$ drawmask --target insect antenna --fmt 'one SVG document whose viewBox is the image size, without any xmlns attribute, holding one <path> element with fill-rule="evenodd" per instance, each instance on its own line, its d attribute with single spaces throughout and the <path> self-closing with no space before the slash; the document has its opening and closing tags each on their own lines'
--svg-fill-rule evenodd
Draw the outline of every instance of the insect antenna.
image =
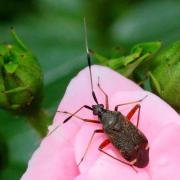
<svg viewBox="0 0 180 180">
<path fill-rule="evenodd" d="M 93 98 L 96 103 L 99 104 L 95 93 L 93 87 L 92 75 L 91 66 L 91 56 L 90 51 L 88 47 L 87 35 L 86 20 L 84 16 L 84 29 L 85 41 L 85 45 L 87 57 L 87 60 L 89 69 L 90 75 L 91 89 Z M 70 120 L 74 115 L 75 117 L 75 114 L 79 112 L 82 108 L 86 108 L 90 110 L 94 110 L 92 108 L 86 105 L 83 106 L 69 116 L 62 122 L 65 123 Z M 47 136 L 49 136 L 57 130 L 61 125 L 57 125 L 52 131 L 47 134 Z M 59 112 L 61 111 L 56 111 Z"/>
<path fill-rule="evenodd" d="M 91 66 L 91 56 L 88 46 L 87 33 L 86 20 L 84 16 L 84 27 L 85 41 L 85 45 L 87 56 L 88 65 L 90 74 L 91 87 L 92 95 L 94 100 L 98 105 L 98 101 L 95 93 L 93 87 L 92 75 Z"/>
</svg>

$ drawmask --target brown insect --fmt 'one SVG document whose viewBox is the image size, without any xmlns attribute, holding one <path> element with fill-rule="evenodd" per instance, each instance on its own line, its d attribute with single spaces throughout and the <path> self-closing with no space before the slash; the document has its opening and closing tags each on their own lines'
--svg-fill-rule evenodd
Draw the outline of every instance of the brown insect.
<svg viewBox="0 0 180 180">
<path fill-rule="evenodd" d="M 62 122 L 65 123 L 71 119 L 74 116 L 86 122 L 93 123 L 101 123 L 104 129 L 98 129 L 94 131 L 89 142 L 84 154 L 79 164 L 82 162 L 86 154 L 95 134 L 100 133 L 104 133 L 107 135 L 107 139 L 103 141 L 100 145 L 98 149 L 102 152 L 114 159 L 128 165 L 132 167 L 135 166 L 141 168 L 146 167 L 149 161 L 149 150 L 148 141 L 146 137 L 138 128 L 141 107 L 140 104 L 136 104 L 125 117 L 121 112 L 118 111 L 118 107 L 134 103 L 138 103 L 144 100 L 147 96 L 139 100 L 121 104 L 116 105 L 113 111 L 109 110 L 108 96 L 105 92 L 101 87 L 98 79 L 98 86 L 100 90 L 105 96 L 105 107 L 103 104 L 99 104 L 95 93 L 93 89 L 92 75 L 91 68 L 91 57 L 90 52 L 88 48 L 87 41 L 86 22 L 85 25 L 85 39 L 87 55 L 87 59 L 89 68 L 91 83 L 92 96 L 96 104 L 91 106 L 85 105 L 83 106 L 73 113 L 68 112 L 64 111 L 62 112 L 71 115 Z M 76 116 L 76 115 L 82 108 L 86 108 L 92 111 L 94 115 L 98 116 L 98 120 L 87 119 Z M 120 153 L 126 161 L 121 160 L 106 152 L 104 149 L 111 142 L 114 146 Z M 132 117 L 138 110 L 138 115 L 137 122 L 136 126 L 130 121 Z"/>
</svg>

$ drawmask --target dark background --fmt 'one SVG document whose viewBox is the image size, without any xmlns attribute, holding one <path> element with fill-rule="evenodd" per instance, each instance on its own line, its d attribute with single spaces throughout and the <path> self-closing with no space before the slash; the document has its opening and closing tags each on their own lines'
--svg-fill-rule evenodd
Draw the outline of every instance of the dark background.
<svg viewBox="0 0 180 180">
<path fill-rule="evenodd" d="M 55 113 L 57 106 L 63 95 L 66 87 L 71 78 L 81 69 L 86 65 L 83 29 L 83 17 L 86 16 L 88 27 L 88 36 L 89 46 L 94 49 L 107 55 L 112 47 L 119 47 L 126 52 L 132 45 L 140 42 L 158 40 L 162 41 L 164 47 L 180 38 L 180 0 L 136 0 L 90 0 L 24 0 L 0 0 L 0 43 L 11 41 L 10 32 L 10 26 L 15 27 L 17 33 L 25 43 L 38 58 L 41 65 L 44 71 L 45 91 L 43 105 L 52 115 Z M 8 156 L 9 161 L 4 164 L 5 168 L 0 170 L 0 179 L 5 180 L 17 180 L 21 177 L 27 166 L 27 163 L 33 152 L 37 147 L 40 141 L 39 136 L 32 127 L 28 124 L 24 118 L 12 115 L 0 109 L 0 140 L 6 144 L 7 149 L 3 151 L 3 157 Z"/>
</svg>

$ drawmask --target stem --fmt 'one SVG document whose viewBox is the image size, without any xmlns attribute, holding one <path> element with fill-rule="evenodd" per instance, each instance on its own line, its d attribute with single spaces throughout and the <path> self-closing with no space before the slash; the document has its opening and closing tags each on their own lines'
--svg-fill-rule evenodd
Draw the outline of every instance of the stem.
<svg viewBox="0 0 180 180">
<path fill-rule="evenodd" d="M 28 115 L 27 118 L 30 123 L 35 130 L 37 131 L 41 138 L 44 138 L 42 137 L 46 136 L 48 128 L 48 126 L 51 120 L 51 118 L 48 113 L 48 112 L 43 109 L 38 109 L 36 110 L 31 114 Z"/>
</svg>

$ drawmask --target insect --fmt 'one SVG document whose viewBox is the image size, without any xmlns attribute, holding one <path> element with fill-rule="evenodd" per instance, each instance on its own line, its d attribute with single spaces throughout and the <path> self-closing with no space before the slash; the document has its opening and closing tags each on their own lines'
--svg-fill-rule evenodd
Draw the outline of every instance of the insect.
<svg viewBox="0 0 180 180">
<path fill-rule="evenodd" d="M 141 107 L 139 103 L 144 100 L 147 96 L 137 101 L 128 102 L 128 103 L 119 104 L 115 106 L 114 110 L 109 110 L 108 96 L 100 85 L 99 80 L 98 81 L 98 87 L 105 97 L 105 105 L 99 103 L 93 88 L 92 74 L 91 67 L 91 55 L 90 51 L 88 47 L 87 37 L 86 23 L 84 19 L 85 29 L 85 43 L 87 55 L 87 60 L 89 69 L 91 85 L 92 96 L 96 104 L 91 106 L 85 105 L 81 107 L 76 111 L 72 113 L 65 111 L 59 111 L 70 115 L 62 123 L 66 123 L 74 116 L 86 122 L 93 123 L 102 124 L 103 129 L 98 129 L 94 131 L 91 137 L 87 147 L 78 165 L 83 161 L 92 141 L 95 134 L 102 133 L 106 133 L 107 137 L 100 145 L 98 149 L 103 153 L 114 159 L 130 166 L 134 168 L 134 166 L 139 168 L 143 168 L 148 165 L 149 159 L 149 150 L 148 141 L 146 137 L 138 128 L 139 121 L 140 117 L 140 111 Z M 111 142 L 114 146 L 120 153 L 126 161 L 121 160 L 106 152 L 104 149 Z M 87 119 L 79 117 L 76 114 L 84 108 L 91 110 L 93 114 L 97 116 L 98 120 Z M 120 112 L 118 111 L 118 107 L 130 104 L 132 104 L 135 103 L 137 104 L 131 109 L 129 113 L 125 116 Z M 138 110 L 138 115 L 137 122 L 136 126 L 130 121 L 132 117 Z"/>
</svg>

